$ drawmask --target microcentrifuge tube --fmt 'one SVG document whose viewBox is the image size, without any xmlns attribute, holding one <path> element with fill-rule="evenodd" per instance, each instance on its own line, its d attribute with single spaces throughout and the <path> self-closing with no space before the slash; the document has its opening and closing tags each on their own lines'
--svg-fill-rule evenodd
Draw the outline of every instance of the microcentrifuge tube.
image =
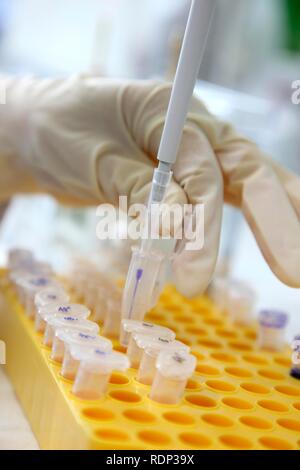
<svg viewBox="0 0 300 470">
<path fill-rule="evenodd" d="M 263 349 L 266 349 L 275 351 L 279 351 L 283 349 L 285 345 L 285 332 L 286 326 L 288 322 L 288 315 L 283 312 L 275 310 L 264 310 L 259 313 L 258 322 L 259 322 L 258 339 L 258 346 Z"/>
<path fill-rule="evenodd" d="M 95 323 L 89 320 L 76 318 L 71 316 L 66 316 L 56 315 L 51 317 L 47 325 L 47 328 L 50 327 L 52 336 L 52 343 L 51 358 L 57 362 L 62 362 L 64 356 L 65 348 L 64 342 L 61 337 L 57 332 L 64 329 L 69 330 L 78 330 L 82 332 L 92 335 L 97 335 L 99 331 L 99 326 Z M 47 344 L 45 345 L 50 346 L 51 340 L 48 333 Z"/>
<path fill-rule="evenodd" d="M 129 362 L 126 355 L 114 351 L 108 352 L 98 348 L 90 350 L 77 348 L 77 355 L 72 347 L 72 353 L 80 363 L 72 389 L 72 393 L 81 399 L 96 400 L 100 398 L 105 394 L 112 370 L 126 370 L 129 366 Z"/>
<path fill-rule="evenodd" d="M 299 380 L 300 380 L 300 335 L 296 335 L 298 336 L 295 336 L 292 345 L 292 365 L 290 373 L 291 376 Z"/>
<path fill-rule="evenodd" d="M 110 296 L 107 300 L 106 305 L 107 303 L 106 314 L 104 319 L 103 330 L 103 334 L 110 337 L 114 338 L 118 338 L 120 334 L 121 320 L 121 290 L 116 288 L 114 292 Z"/>
<path fill-rule="evenodd" d="M 130 361 L 132 368 L 138 368 L 143 354 L 143 348 L 139 347 L 136 342 L 136 335 L 140 334 L 149 335 L 152 337 L 157 337 L 159 336 L 166 339 L 171 340 L 175 340 L 175 333 L 171 329 L 161 326 L 150 323 L 145 322 L 141 322 L 133 320 L 122 320 L 122 326 L 124 330 L 129 336 L 129 341 L 127 351 L 127 355 Z"/>
<path fill-rule="evenodd" d="M 22 294 L 21 294 L 26 314 L 29 318 L 33 318 L 35 315 L 35 308 L 34 299 L 37 292 L 42 289 L 46 287 L 50 287 L 59 286 L 58 282 L 50 278 L 43 275 L 36 275 L 32 276 L 26 276 L 22 279 L 18 279 L 18 283 L 21 290 Z"/>
<path fill-rule="evenodd" d="M 35 326 L 37 331 L 44 334 L 46 327 L 46 318 L 50 318 L 51 315 L 64 314 L 69 314 L 73 316 L 86 319 L 90 316 L 90 311 L 85 305 L 79 304 L 67 303 L 63 302 L 58 304 L 48 304 L 40 307 L 36 313 Z"/>
<path fill-rule="evenodd" d="M 41 318 L 39 314 L 39 310 L 48 305 L 62 304 L 71 301 L 69 296 L 62 287 L 58 286 L 56 287 L 49 287 L 41 290 L 35 294 L 34 302 L 35 304 L 35 327 L 36 331 L 40 331 L 40 326 Z"/>
<path fill-rule="evenodd" d="M 150 392 L 150 398 L 157 402 L 167 404 L 176 404 L 180 402 L 186 386 L 187 381 L 194 372 L 196 365 L 196 357 L 190 354 L 182 351 L 171 351 L 165 350 L 160 352 L 156 364 L 156 372 Z"/>
<path fill-rule="evenodd" d="M 120 340 L 121 344 L 125 347 L 129 345 L 132 333 L 148 334 L 159 335 L 160 333 L 164 336 L 168 336 L 170 340 L 171 339 L 175 339 L 175 333 L 171 329 L 158 325 L 149 322 L 127 319 L 123 319 L 121 322 L 121 331 Z"/>
<path fill-rule="evenodd" d="M 163 337 L 154 338 L 148 335 L 136 335 L 136 343 L 139 347 L 143 349 L 142 360 L 141 358 L 140 364 L 137 375 L 137 380 L 141 383 L 147 385 L 151 385 L 153 381 L 156 371 L 156 361 L 158 356 L 160 352 L 164 350 L 173 351 L 182 351 L 186 353 L 190 352 L 190 348 L 182 342 L 175 340 L 169 340 Z"/>
<path fill-rule="evenodd" d="M 237 281 L 230 281 L 228 285 L 227 290 L 226 309 L 229 315 L 232 322 L 238 325 L 245 326 L 249 325 L 253 319 L 253 313 L 255 301 L 255 294 L 253 290 L 243 282 Z"/>
<path fill-rule="evenodd" d="M 70 380 L 74 380 L 79 366 L 79 360 L 76 359 L 76 351 L 78 347 L 83 348 L 98 348 L 104 351 L 112 351 L 112 342 L 106 338 L 102 336 L 97 335 L 93 335 L 81 330 L 71 330 L 63 329 L 57 331 L 56 335 L 64 344 L 64 353 L 62 365 L 61 370 L 61 375 L 65 378 Z M 75 358 L 72 354 L 72 347 L 75 347 Z"/>
</svg>

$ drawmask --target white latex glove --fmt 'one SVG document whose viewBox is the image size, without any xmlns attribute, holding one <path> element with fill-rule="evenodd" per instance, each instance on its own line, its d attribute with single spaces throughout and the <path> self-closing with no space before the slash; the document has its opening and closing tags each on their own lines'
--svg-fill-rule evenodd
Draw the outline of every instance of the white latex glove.
<svg viewBox="0 0 300 470">
<path fill-rule="evenodd" d="M 0 127 L 2 131 L 2 168 L 0 176 L 0 196 L 7 197 L 17 189 L 24 191 L 46 190 L 72 203 L 97 204 L 104 202 L 118 204 L 118 195 L 127 195 L 130 203 L 146 202 L 170 93 L 170 84 L 144 81 L 123 82 L 87 77 L 75 77 L 67 80 L 4 79 L 7 86 L 7 104 L 0 107 Z M 183 294 L 191 296 L 203 291 L 209 283 L 214 270 L 218 251 L 223 200 L 241 208 L 271 269 L 285 284 L 300 288 L 300 179 L 271 161 L 251 142 L 236 133 L 230 125 L 219 121 L 207 111 L 202 102 L 193 99 L 173 175 L 174 177 L 166 198 L 169 203 L 205 203 L 205 242 L 202 251 L 183 251 L 174 264 L 176 285 Z"/>
</svg>

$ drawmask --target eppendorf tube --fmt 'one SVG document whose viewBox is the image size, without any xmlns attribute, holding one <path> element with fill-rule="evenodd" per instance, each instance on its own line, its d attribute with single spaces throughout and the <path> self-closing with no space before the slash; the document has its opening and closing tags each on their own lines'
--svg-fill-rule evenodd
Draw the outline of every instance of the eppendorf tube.
<svg viewBox="0 0 300 470">
<path fill-rule="evenodd" d="M 166 258 L 165 254 L 155 251 L 138 249 L 134 247 L 125 286 L 124 289 L 122 303 L 122 319 L 132 319 L 142 321 L 146 312 L 152 308 L 154 300 L 154 297 L 157 297 L 157 286 L 162 270 L 162 264 Z M 122 345 L 125 338 L 121 338 Z"/>
<path fill-rule="evenodd" d="M 37 292 L 46 287 L 50 287 L 59 286 L 59 283 L 50 277 L 42 275 L 30 275 L 23 278 L 18 278 L 18 287 L 21 292 L 21 300 L 24 306 L 26 314 L 29 318 L 33 318 L 35 315 L 35 308 L 34 299 Z"/>
<path fill-rule="evenodd" d="M 103 334 L 110 337 L 114 338 L 118 338 L 120 334 L 121 320 L 121 304 L 122 298 L 121 289 L 115 287 L 111 294 L 107 300 L 106 305 L 106 314 L 104 319 L 103 330 Z"/>
<path fill-rule="evenodd" d="M 36 313 L 35 320 L 35 327 L 38 332 L 43 333 L 45 332 L 47 321 L 46 323 L 46 318 L 48 318 L 52 315 L 67 314 L 81 318 L 85 319 L 89 317 L 91 311 L 87 307 L 81 304 L 76 304 L 64 302 L 63 303 L 53 304 L 48 304 L 40 307 Z"/>
<path fill-rule="evenodd" d="M 70 380 L 74 380 L 79 366 L 79 361 L 77 358 L 76 352 L 79 347 L 84 349 L 97 348 L 104 351 L 112 351 L 112 342 L 106 338 L 102 336 L 96 335 L 92 335 L 81 330 L 68 330 L 64 329 L 57 331 L 56 335 L 60 340 L 64 342 L 64 354 L 61 371 L 61 375 L 65 378 Z M 74 356 L 72 353 L 72 348 L 75 350 Z"/>
<path fill-rule="evenodd" d="M 127 350 L 127 355 L 129 359 L 132 368 L 138 368 L 143 354 L 143 348 L 137 344 L 136 339 L 139 334 L 148 335 L 152 337 L 159 337 L 164 338 L 171 341 L 175 339 L 175 333 L 171 329 L 161 326 L 150 323 L 144 322 L 140 322 L 132 320 L 123 320 L 122 325 L 125 331 L 129 333 L 130 337 Z"/>
<path fill-rule="evenodd" d="M 90 349 L 85 349 L 78 347 L 76 352 L 74 346 L 71 349 L 73 355 L 80 363 L 72 389 L 72 393 L 81 399 L 94 400 L 100 399 L 106 392 L 111 373 L 114 370 L 126 370 L 129 366 L 129 361 L 126 355 L 114 351 L 108 352 L 98 348 Z"/>
<path fill-rule="evenodd" d="M 228 285 L 227 289 L 226 308 L 232 322 L 238 325 L 244 326 L 248 326 L 252 322 L 253 318 L 253 314 L 255 301 L 255 294 L 253 290 L 248 286 L 244 283 L 239 281 L 231 281 Z"/>
<path fill-rule="evenodd" d="M 137 380 L 141 383 L 147 385 L 151 385 L 154 379 L 156 371 L 156 361 L 160 352 L 163 351 L 182 351 L 189 354 L 190 349 L 188 346 L 179 341 L 175 340 L 169 340 L 163 337 L 154 338 L 147 335 L 136 335 L 136 343 L 139 347 L 143 349 L 143 353 L 138 372 L 137 376 Z"/>
<path fill-rule="evenodd" d="M 58 286 L 52 286 L 54 287 L 49 287 L 41 290 L 35 294 L 34 302 L 35 306 L 35 313 L 36 325 L 35 323 L 36 330 L 39 330 L 39 326 L 38 324 L 40 317 L 37 320 L 37 314 L 40 309 L 48 305 L 54 305 L 59 304 L 66 303 L 70 301 L 70 297 L 62 287 Z"/>
<path fill-rule="evenodd" d="M 123 346 L 128 346 L 130 342 L 132 334 L 135 333 L 144 334 L 148 334 L 157 336 L 161 335 L 162 336 L 166 336 L 170 339 L 175 339 L 175 333 L 169 328 L 154 324 L 149 322 L 133 320 L 129 319 L 122 319 L 121 324 L 121 337 L 120 341 Z"/>
<path fill-rule="evenodd" d="M 70 316 L 62 316 L 58 315 L 53 317 L 51 317 L 47 327 L 49 326 L 52 330 L 51 335 L 53 334 L 52 339 L 51 359 L 57 362 L 62 362 L 64 356 L 65 348 L 64 342 L 58 334 L 56 333 L 60 330 L 64 329 L 68 330 L 72 329 L 81 331 L 91 335 L 97 335 L 99 332 L 99 326 L 95 323 L 91 321 Z M 48 335 L 48 346 L 50 346 L 51 340 Z"/>
<path fill-rule="evenodd" d="M 290 374 L 293 378 L 300 380 L 300 335 L 296 335 L 298 336 L 295 336 L 292 345 L 292 365 L 291 369 Z"/>
<path fill-rule="evenodd" d="M 79 324 L 81 320 L 89 321 L 85 320 L 85 316 L 76 315 L 76 310 L 75 313 L 58 313 L 54 314 L 51 312 L 48 314 L 43 314 L 43 318 L 46 324 L 43 339 L 43 344 L 49 347 L 52 347 L 55 332 L 54 319 L 60 318 L 65 321 L 61 324 L 61 328 L 66 327 L 72 328 Z M 92 324 L 95 322 L 89 322 Z"/>
<path fill-rule="evenodd" d="M 286 326 L 288 322 L 288 315 L 282 311 L 272 310 L 264 310 L 259 313 L 258 322 L 259 322 L 258 341 L 258 346 L 263 349 L 266 349 L 274 351 L 279 351 L 284 349 L 285 343 L 285 334 Z"/>
<path fill-rule="evenodd" d="M 165 350 L 160 352 L 156 362 L 156 372 L 149 395 L 151 399 L 157 402 L 167 404 L 178 404 L 182 398 L 187 381 L 190 378 L 194 371 L 196 366 L 196 357 L 184 351 L 171 351 Z"/>
</svg>

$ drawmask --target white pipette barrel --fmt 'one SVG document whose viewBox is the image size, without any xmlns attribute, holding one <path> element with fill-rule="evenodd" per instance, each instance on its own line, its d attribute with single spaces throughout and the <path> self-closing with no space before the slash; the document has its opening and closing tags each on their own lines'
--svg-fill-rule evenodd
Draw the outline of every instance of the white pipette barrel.
<svg viewBox="0 0 300 470">
<path fill-rule="evenodd" d="M 175 77 L 172 89 L 158 153 L 159 166 L 154 171 L 148 204 L 147 219 L 151 220 L 151 211 L 157 210 L 157 205 L 163 201 L 171 176 L 171 166 L 175 163 L 185 122 L 204 51 L 216 2 L 212 0 L 193 0 L 190 11 Z M 139 250 L 134 253 L 130 265 L 124 290 L 122 306 L 122 317 L 142 320 L 145 314 L 153 305 L 154 292 L 157 286 L 163 284 L 157 279 L 162 270 L 164 256 L 160 253 L 154 252 L 151 238 L 144 236 Z"/>
<path fill-rule="evenodd" d="M 173 85 L 160 144 L 157 157 L 159 161 L 172 164 L 175 163 L 188 110 L 204 52 L 212 18 L 215 7 L 215 0 L 193 0 L 191 7 L 184 37 Z"/>
</svg>

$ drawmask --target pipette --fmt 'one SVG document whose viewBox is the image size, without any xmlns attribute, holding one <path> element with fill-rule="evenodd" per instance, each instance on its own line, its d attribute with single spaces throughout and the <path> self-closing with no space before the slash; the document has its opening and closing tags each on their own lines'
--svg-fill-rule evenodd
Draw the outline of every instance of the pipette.
<svg viewBox="0 0 300 470">
<path fill-rule="evenodd" d="M 156 364 L 156 372 L 149 395 L 151 399 L 160 403 L 169 404 L 177 404 L 181 399 L 188 380 L 195 370 L 196 364 L 196 357 L 184 351 L 171 351 L 165 350 L 160 352 Z"/>
<path fill-rule="evenodd" d="M 193 0 L 190 11 L 171 94 L 157 157 L 159 162 L 158 166 L 154 171 L 148 204 L 145 228 L 142 242 L 138 250 L 134 251 L 130 265 L 124 290 L 122 306 L 122 317 L 142 320 L 145 314 L 152 306 L 163 283 L 162 276 L 167 256 L 155 247 L 153 241 L 147 233 L 151 222 L 154 218 L 150 215 L 158 210 L 158 206 L 164 199 L 172 173 L 171 169 L 176 160 L 177 155 L 186 118 L 201 62 L 215 6 L 215 0 Z M 150 227 L 153 234 L 153 229 L 158 233 L 159 227 Z"/>
</svg>

